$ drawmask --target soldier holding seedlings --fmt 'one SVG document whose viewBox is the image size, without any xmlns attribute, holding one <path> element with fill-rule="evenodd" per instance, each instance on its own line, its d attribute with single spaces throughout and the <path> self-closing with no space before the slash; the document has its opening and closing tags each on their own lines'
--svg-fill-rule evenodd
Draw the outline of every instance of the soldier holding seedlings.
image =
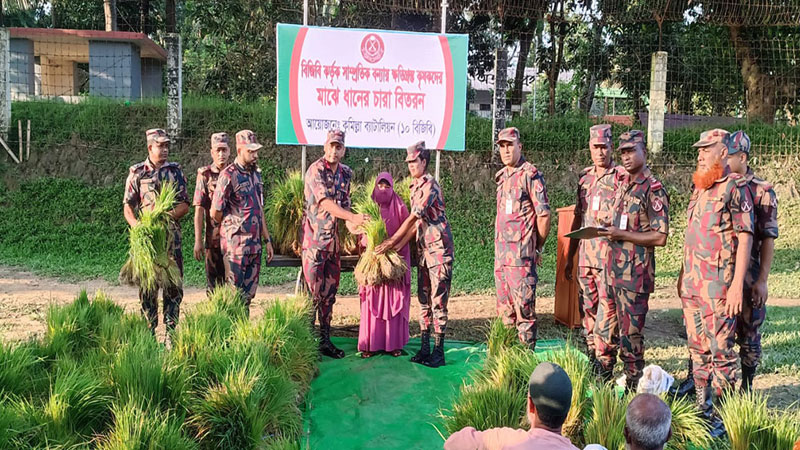
<svg viewBox="0 0 800 450">
<path fill-rule="evenodd" d="M 425 143 L 421 141 L 408 147 L 406 160 L 410 174 L 414 180 L 411 186 L 411 214 L 394 234 L 375 249 L 379 254 L 390 248 L 400 251 L 416 235 L 419 259 L 418 264 L 418 297 L 421 307 L 420 325 L 421 331 L 421 348 L 410 360 L 431 367 L 437 367 L 445 365 L 443 345 L 447 322 L 447 306 L 451 284 L 454 255 L 453 237 L 445 213 L 445 205 L 440 186 L 434 177 L 427 172 L 430 159 L 430 151 L 425 148 Z M 430 330 L 432 325 L 435 335 L 435 343 L 432 352 L 430 348 Z"/>
<path fill-rule="evenodd" d="M 538 281 L 536 266 L 541 263 L 541 250 L 549 233 L 551 220 L 549 201 L 543 176 L 534 165 L 526 161 L 523 155 L 519 129 L 511 127 L 500 131 L 497 142 L 501 159 L 505 167 L 496 173 L 497 193 L 495 231 L 495 264 L 494 271 L 497 296 L 497 307 L 498 313 L 507 327 L 516 327 L 519 340 L 533 350 L 536 344 L 537 332 L 535 305 L 536 286 Z"/>
<path fill-rule="evenodd" d="M 170 140 L 163 129 L 148 129 L 146 133 L 148 156 L 145 161 L 131 166 L 127 178 L 123 203 L 125 219 L 132 228 L 138 224 L 138 213 L 143 210 L 152 210 L 164 183 L 170 182 L 174 184 L 177 192 L 174 208 L 169 213 L 169 253 L 177 265 L 182 278 L 183 266 L 180 220 L 189 211 L 189 200 L 186 187 L 187 182 L 179 164 L 168 161 Z M 163 289 L 162 295 L 164 320 L 168 334 L 174 330 L 178 321 L 183 292 L 182 284 Z M 158 321 L 158 307 L 157 300 L 158 290 L 149 291 L 139 288 L 139 297 L 143 312 L 148 320 L 151 331 L 155 332 Z"/>
<path fill-rule="evenodd" d="M 241 293 L 248 311 L 251 302 L 256 293 L 260 273 L 262 252 L 262 242 L 265 243 L 267 262 L 273 259 L 273 251 L 263 212 L 263 186 L 260 169 L 258 167 L 258 150 L 262 148 L 251 130 L 242 130 L 235 135 L 236 141 L 237 156 L 234 162 L 220 172 L 212 201 L 210 215 L 220 224 L 220 245 L 223 255 L 226 281 L 236 287 Z"/>
<path fill-rule="evenodd" d="M 195 229 L 195 239 L 193 255 L 197 261 L 205 261 L 208 295 L 217 286 L 225 283 L 225 272 L 224 261 L 220 241 L 220 224 L 211 217 L 211 205 L 220 172 L 228 165 L 228 161 L 230 154 L 228 133 L 220 132 L 211 135 L 211 155 L 213 163 L 198 169 L 193 202 L 195 209 L 194 225 Z"/>
</svg>

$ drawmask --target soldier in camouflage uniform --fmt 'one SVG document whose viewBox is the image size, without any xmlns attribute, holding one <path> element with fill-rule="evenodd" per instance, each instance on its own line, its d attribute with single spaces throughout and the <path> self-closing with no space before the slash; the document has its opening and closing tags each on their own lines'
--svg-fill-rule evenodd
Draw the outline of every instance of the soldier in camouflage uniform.
<svg viewBox="0 0 800 450">
<path fill-rule="evenodd" d="M 521 153 L 522 149 L 519 130 L 515 128 L 506 128 L 499 133 L 497 142 L 504 167 L 495 176 L 497 187 L 495 234 L 495 277 L 498 313 L 507 327 L 516 327 L 520 341 L 531 349 L 535 348 L 537 329 L 535 306 L 535 293 L 538 279 L 536 267 L 540 262 L 541 251 L 550 229 L 550 208 L 545 183 L 542 175 L 535 166 L 525 160 Z"/>
<path fill-rule="evenodd" d="M 760 328 L 766 317 L 766 302 L 768 294 L 767 281 L 774 253 L 774 242 L 778 237 L 777 211 L 778 207 L 777 198 L 771 184 L 755 176 L 748 164 L 750 148 L 750 139 L 742 130 L 732 133 L 732 146 L 728 160 L 732 172 L 742 175 L 747 182 L 747 187 L 753 199 L 755 224 L 749 268 L 745 277 L 744 292 L 744 301 L 741 315 L 737 321 L 736 340 L 739 345 L 742 370 L 742 389 L 750 391 L 757 367 L 761 359 L 761 335 Z"/>
<path fill-rule="evenodd" d="M 430 151 L 425 148 L 425 143 L 421 141 L 408 147 L 406 160 L 410 174 L 414 180 L 410 187 L 411 213 L 394 235 L 375 249 L 379 254 L 390 248 L 398 250 L 404 247 L 412 238 L 416 236 L 419 259 L 418 264 L 418 297 L 421 307 L 420 323 L 421 333 L 421 349 L 410 360 L 431 367 L 438 367 L 445 364 L 443 345 L 447 322 L 447 307 L 451 284 L 454 255 L 454 249 L 452 233 L 445 214 L 445 204 L 439 183 L 426 171 L 430 161 Z M 435 343 L 432 353 L 430 349 L 430 329 L 432 324 L 435 335 Z"/>
<path fill-rule="evenodd" d="M 590 127 L 590 139 L 589 144 L 593 165 L 582 170 L 579 181 L 573 221 L 571 228 L 572 232 L 583 227 L 610 225 L 611 213 L 616 187 L 616 176 L 620 169 L 612 159 L 613 145 L 611 125 L 601 124 Z M 599 365 L 596 360 L 594 331 L 597 311 L 599 303 L 604 300 L 607 293 L 604 266 L 608 249 L 608 240 L 602 237 L 583 240 L 571 239 L 565 269 L 565 277 L 572 281 L 574 256 L 578 252 L 578 281 L 580 296 L 580 310 L 588 354 L 593 371 L 599 371 Z"/>
<path fill-rule="evenodd" d="M 699 149 L 697 170 L 693 176 L 694 188 L 688 207 L 688 224 L 685 237 L 683 262 L 678 287 L 682 302 L 690 353 L 693 363 L 697 406 L 710 425 L 712 437 L 724 436 L 725 430 L 712 405 L 712 398 L 719 399 L 723 391 L 733 387 L 736 380 L 736 355 L 733 348 L 736 318 L 742 311 L 744 285 L 752 246 L 754 225 L 753 200 L 744 177 L 730 171 L 727 161 L 732 145 L 730 135 L 726 130 L 714 129 L 701 134 L 700 140 L 693 145 Z"/>
<path fill-rule="evenodd" d="M 618 150 L 625 171 L 617 171 L 617 183 L 618 187 L 612 209 L 612 225 L 599 233 L 610 241 L 604 270 L 608 281 L 607 294 L 599 304 L 595 333 L 597 357 L 601 367 L 601 379 L 611 380 L 618 349 L 623 363 L 627 390 L 635 390 L 644 368 L 644 330 L 649 298 L 654 289 L 655 267 L 655 246 L 665 246 L 669 231 L 668 196 L 661 183 L 653 177 L 646 163 L 646 146 L 643 133 L 637 129 L 621 134 Z"/>
<path fill-rule="evenodd" d="M 187 182 L 179 164 L 167 161 L 170 140 L 162 129 L 151 129 L 146 131 L 148 158 L 143 162 L 131 166 L 127 178 L 123 202 L 125 219 L 132 228 L 137 224 L 139 211 L 152 209 L 159 194 L 163 183 L 168 182 L 174 183 L 177 191 L 176 204 L 170 212 L 169 232 L 171 233 L 170 252 L 183 276 L 183 265 L 180 220 L 189 210 L 189 201 L 186 186 Z M 183 293 L 182 285 L 163 290 L 163 308 L 164 322 L 168 331 L 167 338 L 177 325 Z M 153 333 L 158 323 L 158 315 L 157 292 L 146 292 L 139 289 L 139 297 L 143 311 Z"/>
<path fill-rule="evenodd" d="M 266 244 L 267 263 L 272 262 L 273 250 L 265 221 L 263 207 L 263 184 L 260 170 L 258 166 L 258 151 L 263 146 L 257 142 L 255 134 L 249 130 L 241 130 L 236 135 L 237 156 L 234 162 L 220 172 L 211 205 L 211 215 L 220 225 L 220 240 L 226 281 L 237 288 L 240 292 L 248 313 L 250 304 L 256 293 L 261 267 L 262 241 Z"/>
<path fill-rule="evenodd" d="M 198 169 L 193 202 L 195 209 L 195 241 L 193 254 L 197 261 L 205 261 L 205 268 L 207 280 L 207 291 L 208 295 L 217 286 L 225 283 L 225 271 L 222 252 L 220 245 L 220 224 L 212 219 L 210 209 L 218 178 L 220 173 L 228 164 L 230 154 L 228 133 L 221 132 L 212 134 L 211 139 L 211 154 L 213 163 Z"/>
<path fill-rule="evenodd" d="M 340 278 L 340 248 L 337 219 L 347 220 L 347 227 L 353 230 L 367 221 L 365 215 L 351 213 L 350 187 L 352 176 L 352 169 L 340 162 L 345 154 L 345 134 L 340 130 L 330 130 L 327 135 L 323 157 L 311 164 L 305 174 L 304 183 L 305 206 L 303 224 L 302 257 L 303 272 L 311 293 L 314 309 L 312 326 L 318 314 L 320 325 L 320 353 L 335 359 L 344 357 L 344 352 L 330 342 L 330 334 L 333 306 L 335 302 Z"/>
</svg>

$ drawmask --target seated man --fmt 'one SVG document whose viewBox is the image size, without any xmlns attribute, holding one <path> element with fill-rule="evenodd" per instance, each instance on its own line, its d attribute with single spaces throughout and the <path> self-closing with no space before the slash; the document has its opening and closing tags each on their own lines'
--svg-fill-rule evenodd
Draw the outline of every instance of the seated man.
<svg viewBox="0 0 800 450">
<path fill-rule="evenodd" d="M 572 393 L 571 381 L 563 369 L 554 363 L 544 362 L 538 365 L 530 377 L 527 406 L 527 413 L 531 426 L 530 430 L 503 428 L 496 428 L 484 431 L 478 431 L 471 427 L 467 427 L 451 435 L 444 445 L 445 450 L 505 449 L 506 450 L 540 449 L 557 450 L 578 450 L 567 438 L 561 435 L 562 427 L 570 408 Z"/>
<path fill-rule="evenodd" d="M 626 443 L 626 450 L 662 450 L 671 437 L 671 411 L 667 404 L 654 394 L 638 394 L 630 403 L 627 408 L 624 432 Z"/>
</svg>

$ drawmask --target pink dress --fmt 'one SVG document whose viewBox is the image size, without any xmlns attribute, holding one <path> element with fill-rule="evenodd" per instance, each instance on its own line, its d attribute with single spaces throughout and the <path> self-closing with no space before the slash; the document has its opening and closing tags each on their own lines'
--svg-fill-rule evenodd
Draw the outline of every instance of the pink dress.
<svg viewBox="0 0 800 450">
<path fill-rule="evenodd" d="M 409 268 L 402 282 L 378 286 L 359 286 L 361 310 L 358 344 L 358 351 L 376 352 L 381 351 L 391 352 L 402 349 L 408 342 L 409 336 L 410 283 L 411 277 Z M 381 214 L 387 228 L 388 235 L 392 236 L 410 214 L 401 198 L 393 191 L 393 180 L 389 173 L 383 172 L 377 176 L 376 184 L 382 180 L 388 181 L 392 189 L 381 191 L 375 186 L 372 197 L 381 207 Z M 410 250 L 408 245 L 399 252 L 410 268 Z"/>
</svg>

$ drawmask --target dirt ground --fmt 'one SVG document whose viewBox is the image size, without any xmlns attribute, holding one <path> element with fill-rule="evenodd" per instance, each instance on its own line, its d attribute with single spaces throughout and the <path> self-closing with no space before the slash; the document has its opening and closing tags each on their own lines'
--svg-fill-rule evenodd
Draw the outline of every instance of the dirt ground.
<svg viewBox="0 0 800 450">
<path fill-rule="evenodd" d="M 74 283 L 39 277 L 18 269 L 0 266 L 0 335 L 4 341 L 17 341 L 43 335 L 45 329 L 45 318 L 48 306 L 52 304 L 64 304 L 72 301 L 83 288 L 91 295 L 101 289 L 129 312 L 139 311 L 138 292 L 134 287 L 111 284 L 101 280 L 83 281 Z M 682 323 L 667 311 L 681 308 L 680 301 L 663 292 L 651 299 L 645 335 L 652 350 L 650 359 L 679 358 L 674 347 L 681 346 L 681 335 L 685 338 Z M 449 308 L 448 337 L 459 340 L 484 341 L 489 320 L 496 316 L 495 298 L 483 295 L 454 297 L 450 299 Z M 755 381 L 755 388 L 771 394 L 771 403 L 778 407 L 791 405 L 800 399 L 800 377 L 789 377 L 776 374 L 759 374 Z M 357 337 L 360 312 L 359 298 L 355 296 L 338 297 L 334 312 L 334 335 Z M 554 301 L 552 297 L 537 298 L 536 308 L 539 319 L 540 338 L 572 338 L 573 342 L 580 343 L 579 330 L 569 330 L 555 323 L 553 316 Z M 294 283 L 278 286 L 260 287 L 251 307 L 251 316 L 257 318 L 262 314 L 263 306 L 273 299 L 290 295 L 294 290 Z M 182 313 L 188 312 L 205 299 L 205 290 L 194 287 L 185 288 Z M 411 299 L 410 328 L 412 336 L 419 334 L 416 322 L 419 312 L 419 306 L 415 299 Z M 770 304 L 778 306 L 800 306 L 800 299 L 769 299 Z M 686 372 L 672 361 L 678 379 L 684 377 Z M 659 345 L 673 348 L 665 354 L 656 349 Z M 159 334 L 163 335 L 163 324 L 160 324 Z M 683 348 L 678 348 L 678 354 L 683 353 Z"/>
</svg>

